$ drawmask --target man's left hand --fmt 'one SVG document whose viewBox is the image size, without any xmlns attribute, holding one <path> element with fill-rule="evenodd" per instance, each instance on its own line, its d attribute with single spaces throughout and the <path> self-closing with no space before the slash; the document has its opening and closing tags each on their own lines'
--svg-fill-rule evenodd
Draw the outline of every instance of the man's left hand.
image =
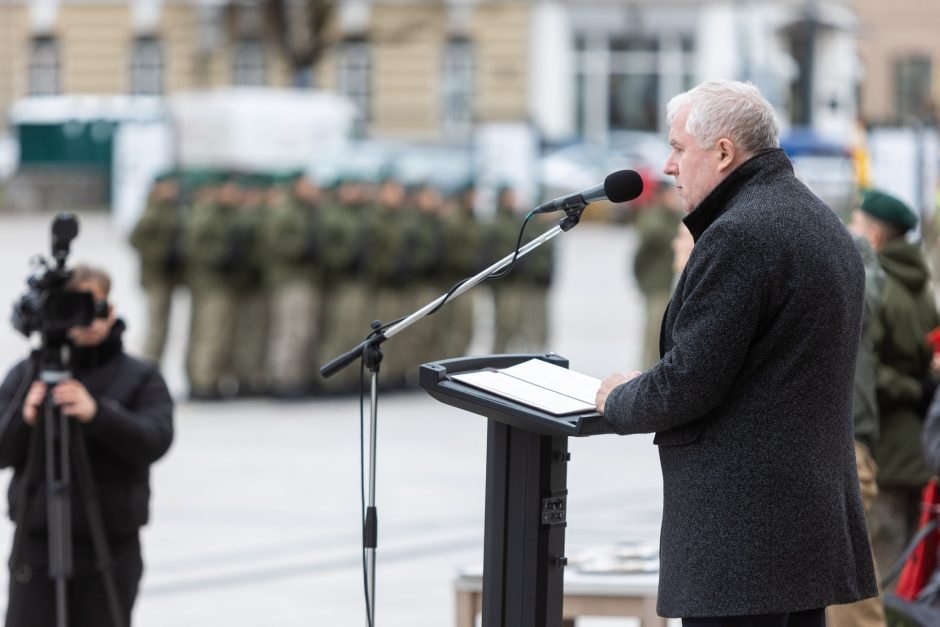
<svg viewBox="0 0 940 627">
<path fill-rule="evenodd" d="M 55 386 L 53 393 L 54 403 L 59 406 L 63 414 L 74 418 L 83 423 L 90 423 L 97 413 L 97 403 L 82 383 L 73 379 L 62 382 Z"/>
<path fill-rule="evenodd" d="M 642 371 L 634 371 L 626 375 L 614 373 L 608 376 L 602 383 L 596 395 L 595 406 L 599 413 L 604 414 L 604 410 L 607 398 L 616 387 L 633 379 L 642 374 Z"/>
</svg>

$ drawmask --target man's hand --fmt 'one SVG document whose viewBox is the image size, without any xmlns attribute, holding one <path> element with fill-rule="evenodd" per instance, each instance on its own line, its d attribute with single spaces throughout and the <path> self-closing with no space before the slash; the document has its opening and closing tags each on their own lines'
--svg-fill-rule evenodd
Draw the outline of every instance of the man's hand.
<svg viewBox="0 0 940 627">
<path fill-rule="evenodd" d="M 37 422 L 39 411 L 45 397 L 47 387 L 45 383 L 37 380 L 32 383 L 24 400 L 22 416 L 25 423 L 31 427 L 35 426 Z"/>
<path fill-rule="evenodd" d="M 613 374 L 604 379 L 596 395 L 595 406 L 599 413 L 604 414 L 604 410 L 607 398 L 616 387 L 633 379 L 642 374 L 642 371 L 633 371 L 627 375 L 619 374 Z"/>
<path fill-rule="evenodd" d="M 84 386 L 73 378 L 59 383 L 53 390 L 53 401 L 61 410 L 64 415 L 76 418 L 79 422 L 88 423 L 92 421 L 97 412 L 97 403 Z"/>
</svg>

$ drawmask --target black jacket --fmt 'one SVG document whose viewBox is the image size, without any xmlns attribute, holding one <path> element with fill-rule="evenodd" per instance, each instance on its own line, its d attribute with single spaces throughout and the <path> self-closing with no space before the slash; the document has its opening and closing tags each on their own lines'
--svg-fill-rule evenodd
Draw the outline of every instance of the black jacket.
<svg viewBox="0 0 940 627">
<path fill-rule="evenodd" d="M 74 348 L 69 365 L 74 377 L 86 387 L 97 402 L 98 412 L 89 424 L 71 423 L 84 432 L 91 470 L 98 489 L 104 526 L 110 539 L 134 536 L 149 518 L 149 467 L 169 449 L 173 435 L 173 402 L 157 366 L 124 354 L 121 339 L 125 325 L 118 320 L 105 342 L 93 348 Z M 24 474 L 32 429 L 22 420 L 22 405 L 14 407 L 0 437 L 0 467 L 11 467 L 15 470 L 8 494 L 11 519 L 18 524 L 22 521 L 22 512 L 17 511 L 21 492 L 26 486 Z M 38 468 L 39 476 L 27 522 L 29 531 L 40 532 L 46 530 L 45 465 L 41 458 Z M 30 369 L 30 360 L 24 360 L 13 367 L 0 387 L 0 415 L 5 416 Z M 89 532 L 81 494 L 75 489 L 71 500 L 73 533 L 79 539 L 88 537 Z"/>
<path fill-rule="evenodd" d="M 664 317 L 660 363 L 637 378 L 616 388 L 606 402 L 605 415 L 620 433 L 656 432 L 664 481 L 664 501 L 658 610 L 664 616 L 723 616 L 792 612 L 851 602 L 877 594 L 870 548 L 855 466 L 852 414 L 853 379 L 862 317 L 864 270 L 859 253 L 837 216 L 797 180 L 782 149 L 760 153 L 737 168 L 684 220 L 697 242 Z"/>
</svg>

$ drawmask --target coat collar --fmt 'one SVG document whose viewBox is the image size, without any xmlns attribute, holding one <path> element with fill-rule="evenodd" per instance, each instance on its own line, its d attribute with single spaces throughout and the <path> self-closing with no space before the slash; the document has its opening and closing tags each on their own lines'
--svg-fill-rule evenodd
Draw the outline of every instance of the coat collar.
<svg viewBox="0 0 940 627">
<path fill-rule="evenodd" d="M 69 365 L 72 370 L 78 372 L 86 371 L 101 366 L 123 352 L 123 345 L 122 336 L 126 328 L 124 321 L 118 318 L 112 326 L 108 336 L 99 344 L 94 346 L 76 346 L 72 345 Z"/>
<path fill-rule="evenodd" d="M 696 242 L 706 229 L 728 209 L 729 203 L 739 190 L 742 185 L 754 178 L 760 173 L 782 171 L 785 167 L 792 175 L 792 166 L 783 149 L 773 148 L 758 153 L 740 165 L 715 187 L 698 206 L 683 219 L 684 224 L 688 227 Z"/>
</svg>

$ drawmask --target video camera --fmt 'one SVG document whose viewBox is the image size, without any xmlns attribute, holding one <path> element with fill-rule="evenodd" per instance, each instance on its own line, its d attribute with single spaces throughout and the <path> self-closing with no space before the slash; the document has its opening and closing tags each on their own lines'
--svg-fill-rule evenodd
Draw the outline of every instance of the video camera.
<svg viewBox="0 0 940 627">
<path fill-rule="evenodd" d="M 14 303 L 11 321 L 14 328 L 27 337 L 38 331 L 47 339 L 63 336 L 70 327 L 87 326 L 96 318 L 108 317 L 107 303 L 96 303 L 91 292 L 78 292 L 64 289 L 72 274 L 65 266 L 72 240 L 77 236 L 79 229 L 77 217 L 69 213 L 59 213 L 52 222 L 52 255 L 55 264 L 54 268 L 47 259 L 39 255 L 33 259 L 34 272 L 27 280 L 29 291 Z"/>
</svg>

